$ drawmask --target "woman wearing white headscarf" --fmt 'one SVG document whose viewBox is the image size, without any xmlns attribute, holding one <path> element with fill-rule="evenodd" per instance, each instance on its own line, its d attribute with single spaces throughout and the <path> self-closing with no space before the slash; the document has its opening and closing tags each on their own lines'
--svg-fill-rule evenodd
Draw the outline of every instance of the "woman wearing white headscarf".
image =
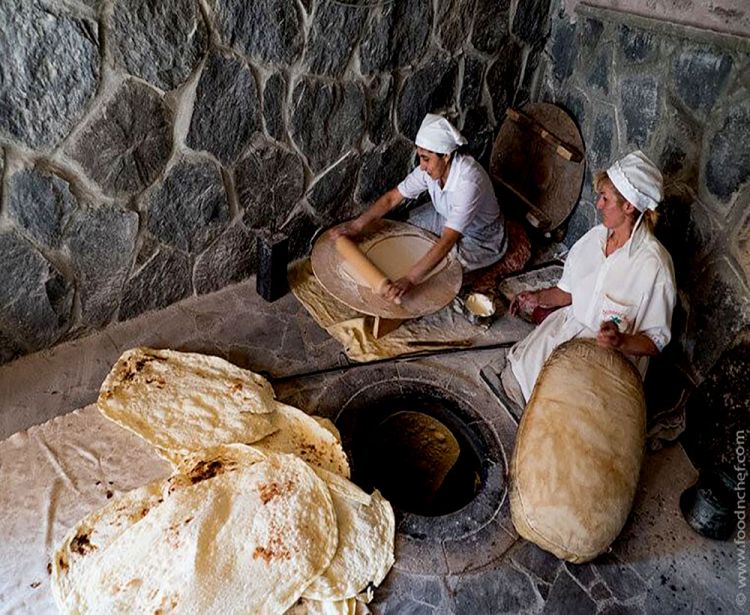
<svg viewBox="0 0 750 615">
<path fill-rule="evenodd" d="M 618 349 L 632 360 L 644 377 L 649 356 L 658 354 L 671 339 L 671 319 L 676 297 L 674 274 L 671 256 L 653 234 L 656 208 L 663 197 L 661 172 L 641 151 L 635 151 L 616 162 L 605 172 L 598 173 L 595 180 L 597 195 L 596 206 L 601 213 L 602 223 L 588 231 L 570 250 L 558 286 L 535 291 L 518 293 L 511 305 L 511 313 L 564 306 L 549 316 L 527 337 L 511 349 L 502 379 L 507 394 L 522 406 L 529 399 L 538 375 L 546 359 L 557 346 L 576 337 L 595 338 L 599 345 Z"/>
<path fill-rule="evenodd" d="M 496 199 L 491 181 L 485 170 L 470 156 L 456 151 L 468 142 L 449 121 L 440 115 L 426 114 L 415 139 L 419 164 L 400 184 L 380 197 L 361 215 L 334 232 L 334 236 L 359 234 L 370 223 L 382 217 L 406 199 L 413 199 L 425 191 L 429 193 L 432 203 L 417 208 L 409 217 L 409 222 L 440 236 L 439 240 L 423 258 L 417 262 L 407 275 L 389 285 L 384 295 L 394 301 L 427 278 L 428 273 L 456 246 L 459 261 L 466 271 L 491 265 L 503 256 L 507 245 L 504 220 Z"/>
</svg>

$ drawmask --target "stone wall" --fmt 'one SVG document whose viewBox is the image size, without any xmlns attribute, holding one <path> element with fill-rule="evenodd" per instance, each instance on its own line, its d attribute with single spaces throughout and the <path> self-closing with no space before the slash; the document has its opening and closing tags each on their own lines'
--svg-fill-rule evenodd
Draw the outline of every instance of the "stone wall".
<svg viewBox="0 0 750 615">
<path fill-rule="evenodd" d="M 486 161 L 496 126 L 510 102 L 527 94 L 548 29 L 549 0 L 514 3 L 507 0 L 124 0 L 3 0 L 0 7 L 0 170 L 2 174 L 0 218 L 0 362 L 174 302 L 192 294 L 209 292 L 247 277 L 256 270 L 255 235 L 261 228 L 288 234 L 292 257 L 306 252 L 315 229 L 354 216 L 378 193 L 393 186 L 414 164 L 412 140 L 425 112 L 443 110 L 466 132 L 474 154 Z"/>
<path fill-rule="evenodd" d="M 742 330 L 750 324 L 750 65 L 750 39 L 696 29 L 612 11 L 579 6 L 574 23 L 558 4 L 553 8 L 552 31 L 547 49 L 549 60 L 540 97 L 558 102 L 574 115 L 584 134 L 588 167 L 583 195 L 571 218 L 565 241 L 570 245 L 597 221 L 590 171 L 606 167 L 614 158 L 641 147 L 664 170 L 666 195 L 656 233 L 674 258 L 680 302 L 674 314 L 673 341 L 659 360 L 652 363 L 656 380 L 651 387 L 660 394 L 666 410 L 670 405 L 683 406 L 690 390 L 705 380 L 724 352 L 736 347 Z M 747 425 L 747 402 L 731 398 L 745 393 L 741 386 L 724 390 L 727 402 Z M 718 423 L 727 421 L 721 408 L 705 409 Z M 736 350 L 729 363 L 737 364 Z M 711 399 L 722 399 L 714 390 Z"/>
</svg>

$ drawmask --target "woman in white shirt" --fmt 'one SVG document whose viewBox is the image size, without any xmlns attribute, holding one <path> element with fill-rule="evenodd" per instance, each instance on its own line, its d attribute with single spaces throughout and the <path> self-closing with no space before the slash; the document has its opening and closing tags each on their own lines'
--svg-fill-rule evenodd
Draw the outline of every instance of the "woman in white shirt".
<svg viewBox="0 0 750 615">
<path fill-rule="evenodd" d="M 507 394 L 522 406 L 529 399 L 538 375 L 546 359 L 557 346 L 575 337 L 595 338 L 599 345 L 618 349 L 632 360 L 644 377 L 649 356 L 658 354 L 671 339 L 671 318 L 676 299 L 675 281 L 671 257 L 654 235 L 655 209 L 663 197 L 661 172 L 642 152 L 636 150 L 596 176 L 595 186 L 598 193 L 596 206 L 601 213 L 602 223 L 589 231 L 572 247 L 566 261 L 563 274 L 557 286 L 536 291 L 518 293 L 511 305 L 511 313 L 530 312 L 537 307 L 547 308 L 562 307 L 544 320 L 539 327 L 511 349 L 502 379 Z"/>
<path fill-rule="evenodd" d="M 410 214 L 408 222 L 439 235 L 439 240 L 422 259 L 415 264 L 406 276 L 392 282 L 384 293 L 389 300 L 398 300 L 412 288 L 422 282 L 428 274 L 455 247 L 464 270 L 468 271 L 491 265 L 504 255 L 507 245 L 504 220 L 496 199 L 491 181 L 485 170 L 470 156 L 457 151 L 468 142 L 455 127 L 442 116 L 427 113 L 415 138 L 419 165 L 400 184 L 377 199 L 363 214 L 335 231 L 334 236 L 356 236 L 370 223 L 382 217 L 408 198 L 412 199 L 427 190 L 432 202 L 418 208 Z"/>
</svg>

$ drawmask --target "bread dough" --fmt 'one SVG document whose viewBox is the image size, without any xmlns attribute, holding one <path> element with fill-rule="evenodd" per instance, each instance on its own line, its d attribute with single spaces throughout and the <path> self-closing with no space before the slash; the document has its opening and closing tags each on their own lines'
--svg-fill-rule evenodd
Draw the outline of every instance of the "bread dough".
<svg viewBox="0 0 750 615">
<path fill-rule="evenodd" d="M 433 240 L 416 234 L 401 234 L 384 237 L 380 237 L 370 242 L 365 242 L 360 248 L 369 260 L 393 282 L 405 276 L 418 261 L 425 256 L 435 243 Z M 369 287 L 369 285 L 353 266 L 346 261 L 342 261 L 340 268 L 343 277 L 351 280 L 361 286 Z M 445 258 L 428 273 L 423 282 L 441 271 L 447 264 L 447 258 Z"/>
</svg>

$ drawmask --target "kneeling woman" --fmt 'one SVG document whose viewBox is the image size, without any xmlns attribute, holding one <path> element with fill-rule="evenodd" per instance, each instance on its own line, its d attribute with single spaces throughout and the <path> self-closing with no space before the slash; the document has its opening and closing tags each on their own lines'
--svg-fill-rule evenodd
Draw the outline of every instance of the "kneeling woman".
<svg viewBox="0 0 750 615">
<path fill-rule="evenodd" d="M 408 198 L 412 200 L 427 190 L 432 202 L 416 209 L 409 217 L 409 222 L 440 236 L 440 240 L 412 268 L 405 276 L 389 285 L 384 294 L 390 300 L 399 299 L 413 287 L 422 282 L 433 268 L 456 246 L 459 260 L 466 272 L 493 264 L 505 254 L 506 243 L 504 220 L 497 202 L 491 181 L 485 170 L 470 156 L 456 151 L 467 141 L 451 123 L 440 115 L 426 114 L 415 140 L 420 164 L 400 184 L 380 197 L 361 215 L 334 232 L 334 237 L 342 235 L 354 236 L 363 231 L 368 224 L 379 219 Z"/>
<path fill-rule="evenodd" d="M 511 305 L 511 312 L 531 311 L 536 307 L 565 307 L 553 313 L 535 330 L 511 349 L 502 379 L 507 394 L 522 406 L 529 398 L 543 364 L 554 349 L 564 342 L 577 337 L 595 338 L 600 345 L 618 349 L 633 361 L 644 377 L 649 356 L 658 354 L 671 339 L 671 319 L 676 297 L 673 267 L 670 255 L 653 234 L 656 207 L 663 197 L 661 172 L 641 151 L 635 151 L 596 176 L 597 206 L 603 222 L 585 234 L 570 250 L 561 278 L 556 287 L 518 294 Z"/>
</svg>

